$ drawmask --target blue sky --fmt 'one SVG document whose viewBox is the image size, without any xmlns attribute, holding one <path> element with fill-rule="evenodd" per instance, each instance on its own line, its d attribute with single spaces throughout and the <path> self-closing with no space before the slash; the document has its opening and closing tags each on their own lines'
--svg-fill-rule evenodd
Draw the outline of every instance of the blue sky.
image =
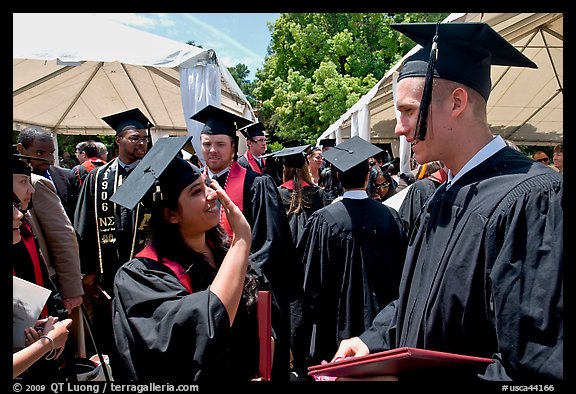
<svg viewBox="0 0 576 394">
<path fill-rule="evenodd" d="M 212 48 L 220 59 L 228 68 L 242 62 L 251 70 L 248 79 L 253 80 L 256 70 L 262 67 L 271 36 L 267 26 L 267 22 L 273 22 L 281 15 L 277 13 L 136 13 L 106 14 L 101 15 L 126 25 L 184 43 L 188 41 L 192 41 L 206 49 Z"/>
</svg>

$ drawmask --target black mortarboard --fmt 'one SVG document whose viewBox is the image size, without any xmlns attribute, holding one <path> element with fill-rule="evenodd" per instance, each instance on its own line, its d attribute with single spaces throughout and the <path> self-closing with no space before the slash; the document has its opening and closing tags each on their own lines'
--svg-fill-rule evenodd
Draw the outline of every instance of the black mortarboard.
<svg viewBox="0 0 576 394">
<path fill-rule="evenodd" d="M 432 76 L 443 79 L 461 83 L 478 91 L 487 102 L 491 89 L 491 81 L 490 77 L 491 65 L 498 65 L 537 68 L 537 65 L 516 49 L 486 23 L 413 23 L 411 24 L 391 24 L 390 26 L 422 46 L 420 50 L 406 59 L 398 76 L 398 81 L 408 77 L 426 77 L 426 81 L 420 107 L 420 112 L 417 125 L 417 138 L 423 141 L 426 131 L 426 120 L 432 92 Z"/>
<path fill-rule="evenodd" d="M 131 210 L 146 197 L 151 188 L 155 186 L 151 200 L 144 200 L 145 203 L 157 201 L 159 199 L 177 197 L 184 188 L 197 179 L 201 172 L 198 168 L 179 156 L 180 151 L 184 149 L 193 154 L 193 149 L 190 142 L 191 136 L 181 136 L 179 137 L 167 137 L 159 138 L 156 143 L 112 196 L 110 200 Z"/>
<path fill-rule="evenodd" d="M 32 168 L 31 163 L 30 165 L 30 160 L 45 161 L 49 161 L 45 158 L 36 157 L 19 154 L 12 154 L 12 174 L 19 174 L 31 176 Z"/>
<path fill-rule="evenodd" d="M 104 121 L 113 129 L 118 133 L 128 129 L 141 129 L 148 130 L 149 128 L 154 126 L 142 112 L 137 108 L 129 110 L 100 118 Z"/>
<path fill-rule="evenodd" d="M 284 165 L 288 167 L 296 168 L 300 168 L 305 162 L 305 151 L 310 147 L 310 143 L 306 145 L 304 145 L 293 147 L 283 148 L 283 149 L 272 154 L 275 157 L 284 159 Z"/>
<path fill-rule="evenodd" d="M 190 118 L 192 119 L 205 124 L 201 132 L 202 134 L 217 135 L 223 134 L 235 137 L 237 130 L 252 123 L 250 120 L 220 108 L 212 105 L 208 105 Z"/>
<path fill-rule="evenodd" d="M 260 122 L 256 122 L 254 123 L 253 123 L 243 127 L 239 130 L 245 138 L 250 139 L 248 138 L 253 138 L 259 136 L 266 136 L 265 131 L 264 125 Z"/>
<path fill-rule="evenodd" d="M 288 140 L 290 141 L 282 142 L 283 147 L 287 148 L 291 148 L 303 145 L 301 141 L 297 140 Z"/>
<path fill-rule="evenodd" d="M 380 148 L 370 143 L 358 136 L 355 136 L 350 139 L 337 145 L 323 153 L 324 159 L 329 162 L 340 171 L 345 172 L 364 161 L 382 151 Z"/>
<path fill-rule="evenodd" d="M 321 145 L 323 149 L 331 147 L 334 147 L 336 144 L 336 139 L 334 138 L 330 138 L 326 139 L 321 139 L 319 145 Z"/>
</svg>

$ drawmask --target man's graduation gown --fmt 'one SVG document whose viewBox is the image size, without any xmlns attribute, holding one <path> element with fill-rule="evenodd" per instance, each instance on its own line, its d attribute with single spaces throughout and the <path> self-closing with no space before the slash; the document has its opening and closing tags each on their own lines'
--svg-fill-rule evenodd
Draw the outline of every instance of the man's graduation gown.
<svg viewBox="0 0 576 394">
<path fill-rule="evenodd" d="M 289 380 L 289 300 L 294 297 L 295 285 L 291 278 L 296 275 L 298 264 L 295 258 L 295 250 L 290 233 L 288 221 L 277 187 L 271 177 L 267 175 L 261 175 L 247 168 L 244 179 L 242 211 L 252 229 L 252 241 L 250 257 L 250 261 L 260 269 L 268 282 L 273 295 L 272 320 L 273 334 L 276 340 L 275 345 L 272 375 L 272 380 Z M 227 182 L 230 170 L 217 178 L 218 183 L 228 192 Z M 235 196 L 230 194 L 231 200 L 235 201 Z"/>
<path fill-rule="evenodd" d="M 399 292 L 400 297 L 380 312 L 371 328 L 359 336 L 372 352 L 406 346 L 492 358 L 496 361 L 487 368 L 483 378 L 493 380 L 523 379 L 531 382 L 546 379 L 563 379 L 563 176 L 509 148 L 503 148 L 492 157 L 466 173 L 447 190 L 444 182 L 427 203 L 411 236 Z"/>
<path fill-rule="evenodd" d="M 358 199 L 345 198 L 312 214 L 297 247 L 304 266 L 303 332 L 303 339 L 298 345 L 310 347 L 308 365 L 318 364 L 333 357 L 341 340 L 361 333 L 368 328 L 379 311 L 398 296 L 398 288 L 407 245 L 407 236 L 396 211 L 370 198 Z M 298 346 L 298 350 L 307 351 Z"/>
<path fill-rule="evenodd" d="M 118 160 L 113 160 L 90 172 L 86 177 L 80 192 L 75 218 L 74 225 L 78 237 L 82 269 L 84 274 L 95 272 L 102 273 L 101 282 L 105 291 L 112 295 L 112 286 L 115 273 L 120 266 L 130 260 L 132 256 L 143 248 L 147 235 L 147 216 L 144 209 L 140 204 L 132 211 L 109 200 L 119 185 L 119 178 L 123 176 L 122 169 L 118 172 Z"/>
</svg>

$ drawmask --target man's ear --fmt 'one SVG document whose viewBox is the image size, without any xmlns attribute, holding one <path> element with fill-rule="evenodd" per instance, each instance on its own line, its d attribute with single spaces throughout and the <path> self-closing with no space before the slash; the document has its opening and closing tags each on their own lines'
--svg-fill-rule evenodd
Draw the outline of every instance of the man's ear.
<svg viewBox="0 0 576 394">
<path fill-rule="evenodd" d="M 464 110 L 468 104 L 468 92 L 463 87 L 459 87 L 454 89 L 451 95 L 452 101 L 452 110 L 455 116 L 459 116 Z"/>
</svg>

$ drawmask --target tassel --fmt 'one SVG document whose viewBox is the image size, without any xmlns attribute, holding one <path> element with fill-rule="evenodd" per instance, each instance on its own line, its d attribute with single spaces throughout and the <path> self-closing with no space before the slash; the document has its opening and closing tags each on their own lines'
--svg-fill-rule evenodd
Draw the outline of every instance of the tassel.
<svg viewBox="0 0 576 394">
<path fill-rule="evenodd" d="M 427 129 L 427 121 L 429 109 L 431 101 L 433 80 L 434 69 L 438 54 L 437 42 L 438 38 L 439 22 L 436 26 L 436 33 L 433 39 L 427 70 L 425 82 L 416 126 L 416 139 L 421 141 L 425 140 Z"/>
</svg>

